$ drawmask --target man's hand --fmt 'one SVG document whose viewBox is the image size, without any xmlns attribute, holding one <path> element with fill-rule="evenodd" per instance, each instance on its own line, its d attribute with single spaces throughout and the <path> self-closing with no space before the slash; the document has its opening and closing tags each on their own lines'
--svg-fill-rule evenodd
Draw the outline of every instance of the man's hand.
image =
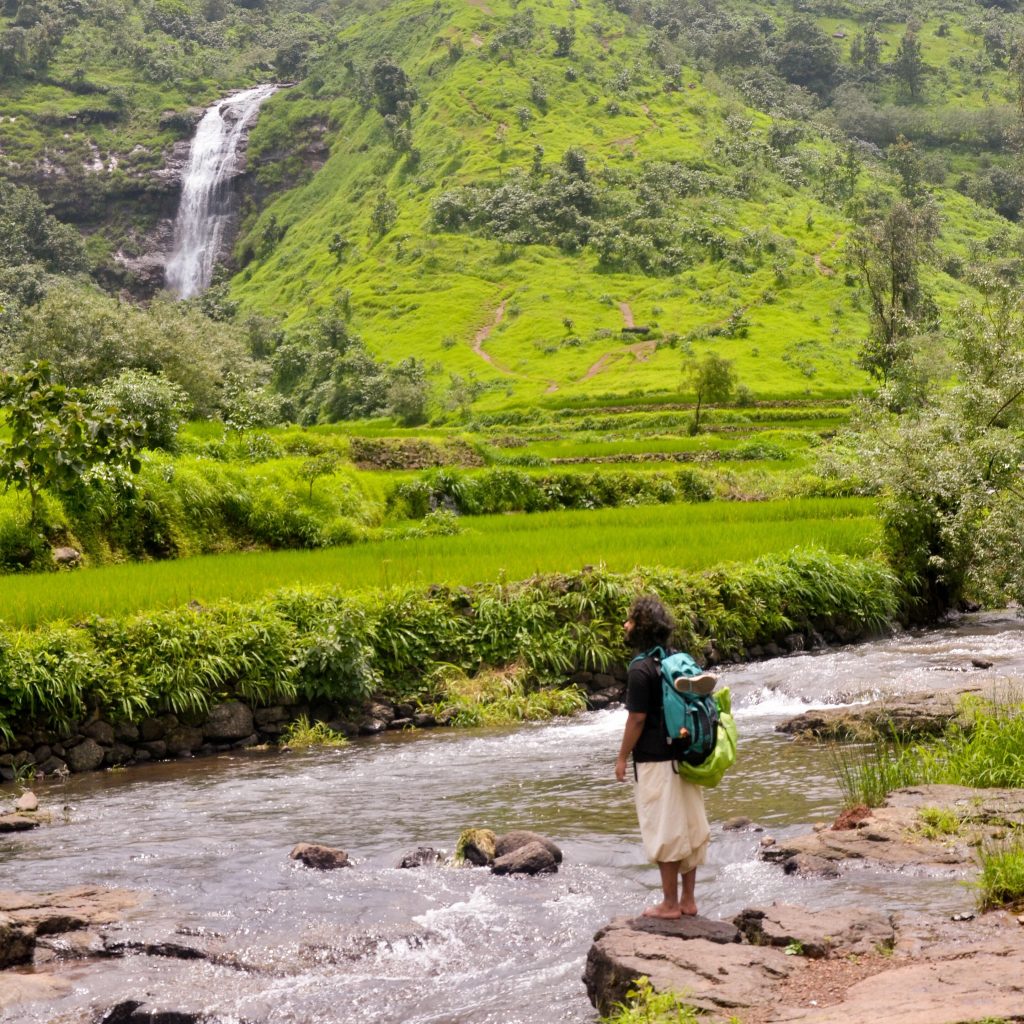
<svg viewBox="0 0 1024 1024">
<path fill-rule="evenodd" d="M 626 758 L 621 756 L 617 758 L 615 766 L 615 776 L 617 781 L 621 782 L 625 781 L 626 775 L 626 767 L 627 763 Z"/>
</svg>

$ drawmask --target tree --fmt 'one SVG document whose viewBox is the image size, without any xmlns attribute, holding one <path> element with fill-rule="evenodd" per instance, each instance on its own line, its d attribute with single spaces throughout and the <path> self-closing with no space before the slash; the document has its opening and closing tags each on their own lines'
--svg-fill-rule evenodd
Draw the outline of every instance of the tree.
<svg viewBox="0 0 1024 1024">
<path fill-rule="evenodd" d="M 934 257 L 934 241 L 938 232 L 938 215 L 931 204 L 913 205 L 901 200 L 893 204 L 883 217 L 858 229 L 848 247 L 848 256 L 858 271 L 861 285 L 869 300 L 871 332 L 860 351 L 859 364 L 885 386 L 910 361 L 912 336 L 931 326 L 935 316 L 934 302 L 920 283 L 920 269 Z"/>
<path fill-rule="evenodd" d="M 302 479 L 308 481 L 308 499 L 311 503 L 313 496 L 313 487 L 316 480 L 323 476 L 328 476 L 335 473 L 341 461 L 341 456 L 337 451 L 329 450 L 318 454 L 304 461 L 298 469 L 298 476 Z"/>
<path fill-rule="evenodd" d="M 692 435 L 700 432 L 701 411 L 703 403 L 724 403 L 729 401 L 737 384 L 732 361 L 708 352 L 700 362 L 694 361 L 684 369 L 684 375 L 689 385 L 693 388 L 696 398 L 694 416 L 689 429 Z"/>
<path fill-rule="evenodd" d="M 183 388 L 160 375 L 141 370 L 124 370 L 116 377 L 107 381 L 94 391 L 92 405 L 96 410 L 115 409 L 124 419 L 134 421 L 139 425 L 138 441 L 141 447 L 174 451 L 177 447 L 178 430 L 191 409 L 191 403 Z"/>
<path fill-rule="evenodd" d="M 839 69 L 839 57 L 835 47 L 828 35 L 810 19 L 802 18 L 790 23 L 775 53 L 776 66 L 779 74 L 792 83 L 803 86 L 820 96 L 830 93 L 836 81 Z"/>
<path fill-rule="evenodd" d="M 411 114 L 412 105 L 417 95 L 416 91 L 404 70 L 389 56 L 383 55 L 375 60 L 371 67 L 369 77 L 378 112 L 383 116 L 396 116 L 402 120 L 407 120 Z"/>
<path fill-rule="evenodd" d="M 926 395 L 922 406 L 896 415 L 876 402 L 869 406 L 853 444 L 858 454 L 860 470 L 880 493 L 886 556 L 918 596 L 918 615 L 931 619 L 967 597 L 993 604 L 1024 600 L 1024 547 L 1020 542 L 1020 524 L 1024 519 L 1024 490 L 1021 486 L 1024 446 L 1024 305 L 1018 293 L 1000 281 L 977 282 L 985 296 L 983 304 L 961 308 L 952 327 L 953 380 L 937 380 Z"/>
<path fill-rule="evenodd" d="M 913 144 L 900 134 L 894 143 L 887 148 L 886 153 L 887 162 L 895 171 L 900 179 L 900 191 L 904 198 L 912 200 L 921 194 L 924 171 L 920 156 Z"/>
<path fill-rule="evenodd" d="M 575 30 L 572 25 L 556 27 L 552 29 L 552 34 L 555 40 L 556 48 L 554 52 L 554 57 L 563 58 L 571 56 L 572 47 L 575 39 Z"/>
<path fill-rule="evenodd" d="M 46 362 L 36 361 L 20 374 L 0 373 L 0 406 L 6 413 L 10 437 L 0 453 L 0 478 L 6 488 L 28 491 L 30 503 L 30 525 L 39 527 L 40 497 L 44 490 L 71 495 L 80 490 L 97 469 L 104 467 L 122 482 L 141 468 L 136 453 L 136 423 L 122 419 L 113 409 L 89 409 L 85 392 L 53 383 L 51 370 Z"/>
<path fill-rule="evenodd" d="M 892 73 L 901 83 L 910 99 L 916 101 L 920 96 L 923 86 L 924 77 L 927 69 L 921 54 L 921 47 L 913 28 L 908 27 L 901 41 L 891 68 Z"/>
<path fill-rule="evenodd" d="M 377 195 L 374 207 L 371 213 L 371 225 L 374 232 L 379 238 L 385 235 L 394 225 L 397 219 L 397 206 L 385 189 L 381 188 Z"/>
</svg>

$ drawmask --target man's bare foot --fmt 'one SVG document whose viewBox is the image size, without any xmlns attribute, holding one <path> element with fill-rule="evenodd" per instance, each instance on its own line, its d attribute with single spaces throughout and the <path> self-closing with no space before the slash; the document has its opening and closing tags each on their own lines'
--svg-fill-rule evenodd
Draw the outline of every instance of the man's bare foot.
<svg viewBox="0 0 1024 1024">
<path fill-rule="evenodd" d="M 698 909 L 695 901 L 691 900 L 691 901 L 684 900 L 680 905 L 681 916 L 697 916 L 698 912 Z"/>
<path fill-rule="evenodd" d="M 647 908 L 641 913 L 643 917 L 662 919 L 678 919 L 682 916 L 683 912 L 677 904 L 673 906 L 663 903 Z"/>
</svg>

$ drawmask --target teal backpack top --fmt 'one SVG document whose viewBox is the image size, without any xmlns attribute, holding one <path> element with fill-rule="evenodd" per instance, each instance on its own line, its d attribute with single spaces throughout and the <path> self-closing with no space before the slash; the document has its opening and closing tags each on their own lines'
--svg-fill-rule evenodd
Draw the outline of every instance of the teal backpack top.
<svg viewBox="0 0 1024 1024">
<path fill-rule="evenodd" d="M 719 715 L 718 705 L 710 692 L 700 693 L 691 690 L 689 680 L 705 674 L 690 655 L 683 652 L 667 654 L 662 647 L 657 646 L 635 657 L 631 664 L 652 656 L 658 664 L 661 674 L 663 714 L 667 743 L 681 743 L 682 751 L 678 758 L 680 765 L 700 766 L 715 752 L 718 737 Z"/>
</svg>

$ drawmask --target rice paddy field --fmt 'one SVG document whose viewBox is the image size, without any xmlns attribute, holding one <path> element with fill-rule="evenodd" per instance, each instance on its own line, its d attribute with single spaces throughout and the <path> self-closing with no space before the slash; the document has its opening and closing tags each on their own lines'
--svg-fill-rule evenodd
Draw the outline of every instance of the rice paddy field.
<svg viewBox="0 0 1024 1024">
<path fill-rule="evenodd" d="M 800 546 L 853 555 L 868 555 L 877 545 L 878 531 L 871 500 L 854 498 L 656 506 L 466 518 L 460 534 L 392 539 L 324 550 L 233 554 L 101 567 L 72 573 L 0 577 L 0 619 L 10 626 L 31 627 L 60 619 L 74 622 L 95 614 L 112 617 L 177 606 L 193 601 L 204 605 L 223 599 L 246 600 L 277 588 L 328 584 L 350 592 L 439 583 L 462 585 L 499 578 L 522 579 L 537 573 L 575 570 L 585 565 L 603 565 L 616 572 L 642 565 L 700 569 L 727 562 L 740 562 Z"/>
</svg>

